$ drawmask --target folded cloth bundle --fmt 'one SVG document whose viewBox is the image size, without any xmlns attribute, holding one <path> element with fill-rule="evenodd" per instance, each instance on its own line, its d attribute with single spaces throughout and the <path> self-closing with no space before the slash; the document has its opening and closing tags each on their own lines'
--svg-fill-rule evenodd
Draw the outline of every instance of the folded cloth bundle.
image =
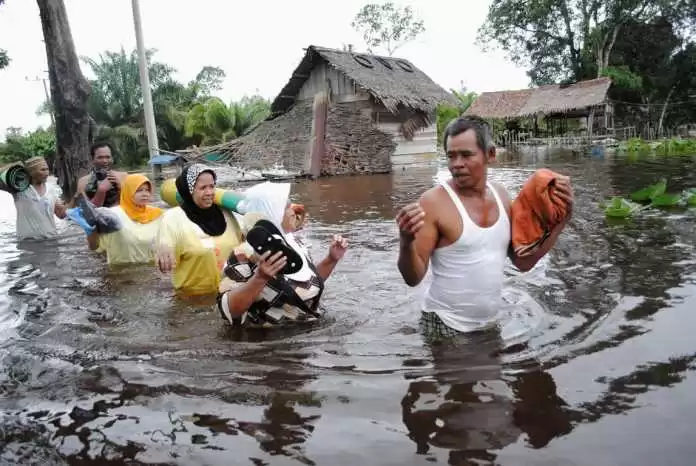
<svg viewBox="0 0 696 466">
<path fill-rule="evenodd" d="M 66 214 L 68 218 L 80 226 L 88 235 L 96 231 L 101 234 L 105 234 L 115 232 L 122 229 L 123 225 L 118 215 L 109 208 L 101 207 L 97 208 L 89 201 L 83 193 L 77 199 L 78 207 L 66 210 Z"/>
<path fill-rule="evenodd" d="M 568 207 L 565 202 L 555 195 L 556 181 L 561 175 L 547 169 L 539 169 L 527 180 L 519 194 L 512 204 L 511 212 L 512 234 L 512 245 L 515 252 L 519 257 L 528 256 L 547 239 L 553 229 L 562 222 L 568 215 Z"/>
</svg>

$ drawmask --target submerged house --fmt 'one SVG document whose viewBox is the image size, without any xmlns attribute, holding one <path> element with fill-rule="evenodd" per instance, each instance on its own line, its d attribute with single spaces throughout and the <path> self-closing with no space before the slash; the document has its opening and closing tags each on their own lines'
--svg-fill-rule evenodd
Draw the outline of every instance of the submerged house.
<svg viewBox="0 0 696 466">
<path fill-rule="evenodd" d="M 363 54 L 314 46 L 310 46 L 289 80 L 272 103 L 271 115 L 248 135 L 231 142 L 225 156 L 230 164 L 248 168 L 258 168 L 282 164 L 286 169 L 307 173 L 313 164 L 321 175 L 356 173 L 390 172 L 392 163 L 409 159 L 408 155 L 431 154 L 437 151 L 436 120 L 436 107 L 441 103 L 458 104 L 456 97 L 439 86 L 413 64 L 404 59 Z M 312 147 L 319 138 L 323 145 L 320 157 Z M 323 100 L 326 107 L 323 114 L 317 110 Z M 312 154 L 322 159 L 312 161 Z"/>
<path fill-rule="evenodd" d="M 465 115 L 476 115 L 483 118 L 505 120 L 507 131 L 522 131 L 534 138 L 553 137 L 574 132 L 580 136 L 590 137 L 598 132 L 610 132 L 613 128 L 613 107 L 607 96 L 612 82 L 610 78 L 603 77 L 566 85 L 552 84 L 535 88 L 482 93 L 466 111 Z M 545 119 L 546 129 L 542 131 L 538 126 L 541 118 Z M 579 122 L 574 130 L 568 123 L 574 120 Z"/>
</svg>

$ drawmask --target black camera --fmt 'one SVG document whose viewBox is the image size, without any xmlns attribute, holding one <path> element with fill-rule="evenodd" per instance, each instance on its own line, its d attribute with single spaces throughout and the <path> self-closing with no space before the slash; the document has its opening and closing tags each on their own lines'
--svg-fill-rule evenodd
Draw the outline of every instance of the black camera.
<svg viewBox="0 0 696 466">
<path fill-rule="evenodd" d="M 109 171 L 106 169 L 99 169 L 95 170 L 95 176 L 97 181 L 100 182 L 106 179 Z"/>
</svg>

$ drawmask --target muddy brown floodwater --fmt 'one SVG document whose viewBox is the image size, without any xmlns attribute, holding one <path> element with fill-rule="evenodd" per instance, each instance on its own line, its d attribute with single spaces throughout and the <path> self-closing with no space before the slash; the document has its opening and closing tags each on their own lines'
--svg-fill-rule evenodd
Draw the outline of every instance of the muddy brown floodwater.
<svg viewBox="0 0 696 466">
<path fill-rule="evenodd" d="M 262 338 L 228 333 L 215 311 L 187 307 L 173 299 L 168 278 L 147 265 L 107 270 L 103 260 L 87 250 L 82 233 L 70 224 L 55 242 L 17 244 L 14 237 L 14 210 L 9 196 L 0 197 L 0 464 L 359 465 L 495 464 L 506 465 L 690 465 L 696 452 L 693 429 L 696 412 L 696 253 L 696 210 L 648 211 L 631 221 L 607 223 L 597 203 L 602 197 L 636 190 L 662 176 L 669 177 L 671 191 L 696 186 L 696 163 L 692 157 L 634 160 L 620 157 L 542 152 L 502 158 L 490 173 L 515 195 L 533 169 L 544 166 L 572 175 L 576 194 L 575 214 L 555 250 L 532 272 L 522 275 L 509 268 L 506 298 L 510 303 L 499 338 L 464 342 L 455 348 L 428 347 L 418 332 L 418 292 L 403 285 L 396 268 L 397 232 L 393 217 L 398 208 L 432 185 L 442 166 L 409 167 L 389 175 L 323 179 L 295 184 L 292 198 L 307 205 L 311 221 L 305 233 L 315 257 L 324 254 L 329 236 L 340 232 L 350 240 L 350 250 L 329 281 L 323 304 L 331 317 L 312 330 L 273 332 Z"/>
</svg>

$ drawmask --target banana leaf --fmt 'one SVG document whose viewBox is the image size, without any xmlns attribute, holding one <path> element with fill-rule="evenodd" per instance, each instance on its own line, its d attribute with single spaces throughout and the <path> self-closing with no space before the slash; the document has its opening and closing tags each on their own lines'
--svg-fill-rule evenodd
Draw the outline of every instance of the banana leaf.
<svg viewBox="0 0 696 466">
<path fill-rule="evenodd" d="M 651 201 L 654 197 L 663 195 L 666 191 L 667 183 L 666 179 L 663 178 L 658 182 L 654 184 L 633 193 L 632 193 L 630 197 L 632 201 L 637 202 L 644 202 Z"/>
<path fill-rule="evenodd" d="M 653 197 L 651 201 L 651 205 L 655 207 L 674 207 L 680 204 L 682 200 L 682 194 L 668 194 L 670 193 L 658 195 Z"/>
<path fill-rule="evenodd" d="M 605 215 L 612 218 L 629 218 L 635 211 L 640 209 L 640 206 L 622 197 L 613 197 L 610 202 L 604 204 L 603 206 Z"/>
</svg>

